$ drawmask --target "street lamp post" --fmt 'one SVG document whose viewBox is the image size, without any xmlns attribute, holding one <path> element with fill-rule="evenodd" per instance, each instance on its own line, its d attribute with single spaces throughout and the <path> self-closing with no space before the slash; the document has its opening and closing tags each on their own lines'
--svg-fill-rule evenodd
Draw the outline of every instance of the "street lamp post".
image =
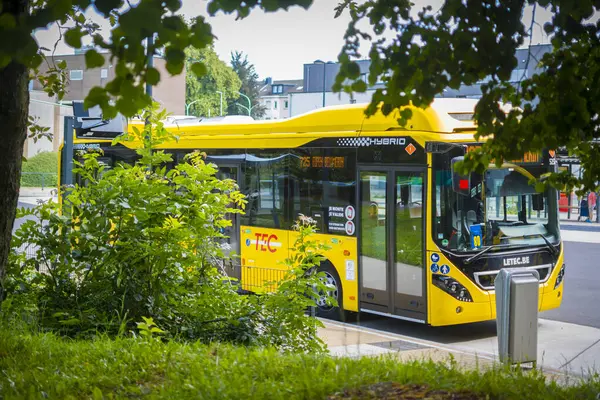
<svg viewBox="0 0 600 400">
<path fill-rule="evenodd" d="M 250 98 L 244 94 L 240 92 L 236 92 L 240 95 L 244 97 L 245 97 L 248 102 L 248 107 L 242 106 L 244 105 L 238 104 L 238 105 L 244 108 L 248 111 L 248 115 L 251 116 L 251 111 L 253 107 L 252 106 Z"/>
<path fill-rule="evenodd" d="M 194 104 L 195 103 L 200 101 L 200 99 L 196 99 L 198 100 L 195 100 L 187 104 L 186 105 L 186 116 L 189 115 L 189 110 L 190 106 Z"/>
<path fill-rule="evenodd" d="M 224 115 L 223 114 L 223 92 L 221 91 L 216 91 L 220 96 L 220 116 Z"/>
</svg>

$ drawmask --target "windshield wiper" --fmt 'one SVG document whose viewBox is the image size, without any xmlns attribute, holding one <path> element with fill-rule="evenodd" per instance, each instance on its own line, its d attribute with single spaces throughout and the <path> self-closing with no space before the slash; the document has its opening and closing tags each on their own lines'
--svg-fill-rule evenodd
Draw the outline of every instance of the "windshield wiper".
<svg viewBox="0 0 600 400">
<path fill-rule="evenodd" d="M 548 239 L 546 236 L 540 233 L 533 233 L 535 234 L 530 234 L 515 236 L 510 237 L 508 236 L 504 236 L 504 237 L 509 239 L 513 238 L 513 239 L 539 237 L 543 239 L 547 247 L 554 256 L 558 256 L 558 251 L 554 246 Z"/>
<path fill-rule="evenodd" d="M 511 245 L 509 244 L 498 244 L 496 245 L 491 245 L 485 248 L 481 251 L 472 256 L 465 260 L 464 261 L 465 264 L 469 264 L 474 261 L 478 260 L 479 258 L 490 250 L 498 248 L 511 247 Z"/>
</svg>

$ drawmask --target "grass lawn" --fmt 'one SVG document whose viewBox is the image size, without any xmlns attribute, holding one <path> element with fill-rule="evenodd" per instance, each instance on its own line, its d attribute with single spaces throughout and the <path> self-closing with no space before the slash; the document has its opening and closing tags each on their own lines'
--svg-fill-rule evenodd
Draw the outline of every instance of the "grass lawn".
<svg viewBox="0 0 600 400">
<path fill-rule="evenodd" d="M 252 349 L 222 345 L 182 344 L 174 342 L 166 343 L 129 339 L 81 341 L 61 339 L 51 335 L 32 335 L 0 330 L 0 399 L 43 398 L 70 399 L 80 398 L 233 399 L 267 399 L 384 398 L 370 396 L 385 392 L 395 393 L 395 398 L 470 399 L 595 399 L 600 387 L 598 378 L 569 387 L 562 387 L 552 382 L 547 382 L 540 373 L 530 374 L 497 370 L 462 372 L 457 367 L 429 362 L 416 362 L 401 364 L 390 358 L 337 359 L 322 355 L 282 354 L 270 349 Z"/>
<path fill-rule="evenodd" d="M 23 162 L 22 169 L 24 173 L 21 177 L 21 186 L 26 187 L 42 187 L 42 177 L 40 173 L 44 173 L 44 187 L 57 187 L 58 167 L 58 155 L 54 152 L 42 152 Z"/>
</svg>

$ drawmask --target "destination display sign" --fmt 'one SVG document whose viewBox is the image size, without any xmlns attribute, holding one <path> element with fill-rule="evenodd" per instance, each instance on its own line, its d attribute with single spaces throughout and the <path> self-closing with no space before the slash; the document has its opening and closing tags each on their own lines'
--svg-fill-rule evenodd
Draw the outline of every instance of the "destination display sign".
<svg viewBox="0 0 600 400">
<path fill-rule="evenodd" d="M 541 164 L 545 161 L 541 153 L 528 152 L 523 155 L 522 158 L 514 160 L 507 160 L 506 162 L 518 164 Z M 556 162 L 556 155 L 554 150 L 548 150 L 550 165 L 554 165 Z M 466 147 L 467 153 L 472 151 L 482 146 L 479 144 L 471 144 Z M 492 164 L 496 161 L 492 160 Z"/>
</svg>

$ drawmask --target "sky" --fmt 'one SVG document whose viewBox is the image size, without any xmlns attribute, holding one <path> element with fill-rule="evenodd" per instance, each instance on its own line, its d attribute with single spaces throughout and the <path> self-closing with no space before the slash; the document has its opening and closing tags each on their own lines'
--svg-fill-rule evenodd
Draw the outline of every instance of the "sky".
<svg viewBox="0 0 600 400">
<path fill-rule="evenodd" d="M 303 65 L 319 59 L 325 61 L 336 61 L 343 44 L 343 36 L 350 20 L 347 13 L 334 20 L 334 8 L 339 0 L 315 0 L 312 6 L 307 10 L 300 7 L 293 7 L 288 10 L 268 14 L 256 9 L 246 19 L 235 21 L 235 15 L 226 15 L 222 13 L 210 18 L 206 11 L 207 0 L 183 0 L 182 13 L 189 17 L 204 15 L 212 26 L 213 32 L 217 38 L 214 45 L 217 53 L 222 60 L 229 62 L 230 53 L 237 50 L 246 53 L 250 62 L 254 63 L 261 79 L 268 77 L 278 80 L 289 79 L 303 79 Z M 541 26 L 550 18 L 550 12 L 539 8 L 536 12 L 536 21 L 541 25 L 534 27 L 533 44 L 548 43 Z M 58 38 L 58 29 L 54 26 L 35 35 L 40 45 L 51 49 Z M 434 11 L 440 8 L 444 0 L 413 0 L 415 13 L 426 5 L 431 5 Z M 104 32 L 108 32 L 110 27 L 107 21 L 90 10 L 87 15 L 100 25 Z M 55 54 L 73 54 L 73 49 L 63 43 L 59 43 Z M 531 19 L 531 7 L 524 14 L 523 19 L 528 27 Z M 365 55 L 368 51 L 368 44 L 362 48 Z"/>
</svg>

